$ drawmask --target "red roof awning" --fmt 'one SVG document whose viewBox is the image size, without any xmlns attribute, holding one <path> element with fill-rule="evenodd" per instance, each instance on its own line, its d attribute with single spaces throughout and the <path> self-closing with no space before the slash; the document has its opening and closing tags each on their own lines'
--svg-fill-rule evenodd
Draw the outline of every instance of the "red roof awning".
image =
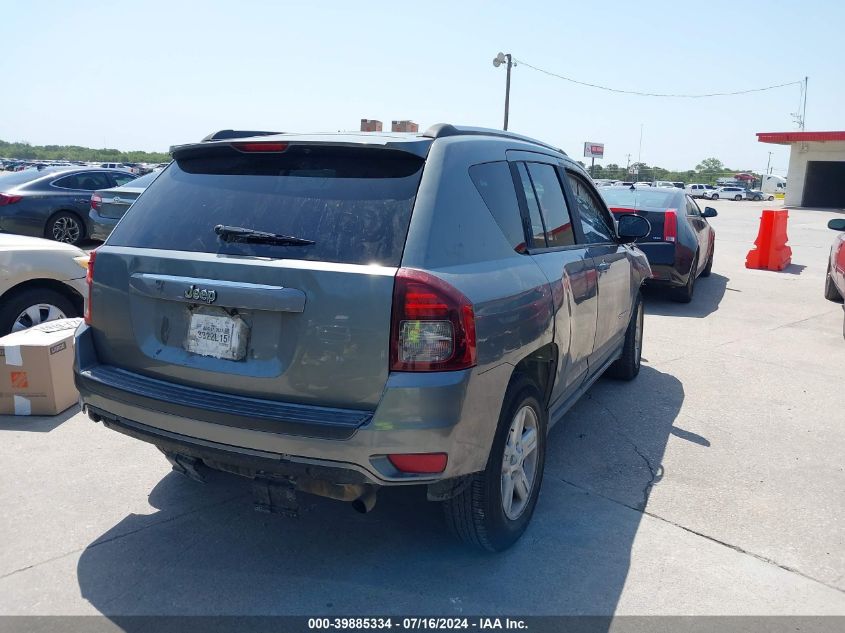
<svg viewBox="0 0 845 633">
<path fill-rule="evenodd" d="M 838 141 L 845 141 L 845 131 L 825 131 L 821 132 L 779 132 L 757 133 L 759 142 L 787 145 L 798 142 L 815 142 Z"/>
</svg>

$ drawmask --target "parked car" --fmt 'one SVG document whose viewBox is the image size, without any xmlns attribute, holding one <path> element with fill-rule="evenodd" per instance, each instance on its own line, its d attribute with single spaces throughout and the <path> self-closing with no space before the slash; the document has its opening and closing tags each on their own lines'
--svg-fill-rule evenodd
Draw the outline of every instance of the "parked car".
<svg viewBox="0 0 845 633">
<path fill-rule="evenodd" d="M 745 189 L 745 195 L 746 199 L 754 201 L 764 201 L 762 200 L 773 201 L 774 199 L 774 195 L 770 193 L 766 193 L 759 190 L 749 189 Z"/>
<path fill-rule="evenodd" d="M 129 172 L 138 175 L 139 170 L 135 164 L 117 163 L 110 162 L 112 163 L 103 163 L 98 166 L 103 169 L 115 169 Z"/>
<path fill-rule="evenodd" d="M 82 316 L 87 287 L 85 280 L 87 257 L 85 252 L 73 246 L 39 238 L 0 233 L 0 336 L 51 320 Z"/>
<path fill-rule="evenodd" d="M 674 187 L 681 189 L 685 189 L 685 185 L 686 186 L 684 182 L 676 181 L 675 181 L 672 183 Z"/>
<path fill-rule="evenodd" d="M 673 182 L 669 181 L 657 180 L 658 181 L 654 181 L 653 186 L 658 187 L 673 187 L 675 186 Z"/>
<path fill-rule="evenodd" d="M 257 503 L 268 511 L 295 513 L 300 492 L 349 501 L 362 512 L 371 509 L 382 486 L 427 485 L 429 499 L 442 501 L 448 525 L 467 543 L 489 550 L 504 550 L 520 537 L 532 517 L 542 479 L 548 430 L 603 372 L 631 380 L 639 371 L 643 325 L 640 285 L 650 273 L 646 257 L 632 242 L 648 232 L 647 222 L 631 214 L 615 223 L 584 169 L 557 148 L 507 132 L 439 124 L 421 134 L 400 137 L 376 133 L 315 136 L 289 134 L 202 142 L 173 149 L 174 162 L 140 196 L 90 261 L 90 316 L 77 333 L 75 379 L 87 415 L 108 427 L 160 447 L 177 471 L 199 479 L 207 466 L 252 478 Z"/>
<path fill-rule="evenodd" d="M 709 199 L 716 190 L 717 188 L 713 185 L 696 183 L 687 185 L 684 187 L 684 191 L 693 198 L 702 198 Z"/>
<path fill-rule="evenodd" d="M 92 191 L 123 185 L 134 179 L 134 175 L 126 171 L 83 168 L 45 168 L 41 170 L 33 169 L 0 175 L 0 231 L 47 238 L 76 245 L 86 237 L 85 219 L 88 215 Z"/>
<path fill-rule="evenodd" d="M 842 304 L 845 297 L 845 219 L 837 218 L 829 221 L 828 228 L 840 232 L 833 243 L 828 261 L 824 292 L 825 299 Z M 843 337 L 845 337 L 845 320 L 843 320 Z"/>
<path fill-rule="evenodd" d="M 744 199 L 746 196 L 746 192 L 744 188 L 736 186 L 721 186 L 711 193 L 709 197 L 711 200 L 724 199 L 729 199 L 737 201 Z"/>
<path fill-rule="evenodd" d="M 646 218 L 651 223 L 651 233 L 636 241 L 637 245 L 648 257 L 653 277 L 647 281 L 651 285 L 669 287 L 672 299 L 685 303 L 692 301 L 696 280 L 700 276 L 706 277 L 711 274 L 715 244 L 715 232 L 706 219 L 718 216 L 716 210 L 706 206 L 703 212 L 692 198 L 679 189 L 656 188 L 648 189 L 625 187 L 604 187 L 599 192 L 615 216 L 634 213 Z"/>
<path fill-rule="evenodd" d="M 154 171 L 133 180 L 121 186 L 96 191 L 91 195 L 87 226 L 88 235 L 93 239 L 102 241 L 106 239 L 119 220 L 134 201 L 158 175 L 160 171 Z"/>
</svg>

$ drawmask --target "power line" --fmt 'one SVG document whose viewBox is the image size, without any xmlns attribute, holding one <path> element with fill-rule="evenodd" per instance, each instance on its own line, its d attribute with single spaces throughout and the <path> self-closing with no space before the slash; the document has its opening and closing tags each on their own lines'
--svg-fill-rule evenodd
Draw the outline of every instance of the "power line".
<svg viewBox="0 0 845 633">
<path fill-rule="evenodd" d="M 803 80 L 763 87 L 729 92 L 721 92 L 696 94 L 653 93 L 613 88 L 582 81 L 558 74 L 532 65 L 520 59 L 514 58 L 514 62 L 521 64 L 541 73 L 576 84 L 616 93 L 627 94 L 650 97 L 683 98 L 688 98 L 692 99 L 725 96 L 732 96 L 765 91 L 791 86 L 804 84 Z"/>
</svg>

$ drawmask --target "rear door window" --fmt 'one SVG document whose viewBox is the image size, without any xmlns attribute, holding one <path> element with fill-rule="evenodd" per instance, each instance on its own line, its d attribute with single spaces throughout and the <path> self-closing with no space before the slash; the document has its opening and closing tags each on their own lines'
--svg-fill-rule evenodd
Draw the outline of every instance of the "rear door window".
<svg viewBox="0 0 845 633">
<path fill-rule="evenodd" d="M 528 171 L 544 218 L 546 229 L 546 238 L 548 247 L 569 246 L 575 244 L 574 234 L 570 215 L 556 170 L 553 166 L 541 163 L 528 163 Z"/>
<path fill-rule="evenodd" d="M 60 188 L 69 189 L 91 191 L 110 188 L 112 185 L 106 173 L 102 172 L 82 172 L 75 174 L 69 175 L 54 182 L 53 185 Z"/>
<path fill-rule="evenodd" d="M 115 184 L 113 186 L 122 186 L 136 179 L 134 175 L 129 174 L 115 173 L 116 174 L 111 174 L 111 178 Z"/>
<path fill-rule="evenodd" d="M 393 266 L 400 263 L 424 160 L 408 153 L 390 150 L 300 145 L 291 147 L 283 153 L 249 154 L 221 147 L 208 148 L 215 154 L 180 159 L 171 164 L 140 196 L 107 240 L 112 245 L 250 256 Z M 213 229 L 220 224 L 314 240 L 314 245 L 298 246 L 220 240 Z"/>
<path fill-rule="evenodd" d="M 501 230 L 516 252 L 523 253 L 526 249 L 525 235 L 514 185 L 514 181 L 507 161 L 501 161 L 476 165 L 469 168 L 470 177 Z"/>
<path fill-rule="evenodd" d="M 546 248 L 547 244 L 546 239 L 546 228 L 543 222 L 539 204 L 525 164 L 520 162 L 517 165 L 520 181 L 525 198 L 531 226 L 531 231 L 532 247 L 537 248 Z"/>
</svg>

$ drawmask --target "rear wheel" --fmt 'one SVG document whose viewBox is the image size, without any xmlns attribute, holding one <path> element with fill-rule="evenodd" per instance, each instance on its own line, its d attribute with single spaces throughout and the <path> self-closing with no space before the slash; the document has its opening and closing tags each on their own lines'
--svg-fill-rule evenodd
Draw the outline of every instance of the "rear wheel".
<svg viewBox="0 0 845 633">
<path fill-rule="evenodd" d="M 77 215 L 71 212 L 63 211 L 54 215 L 48 220 L 45 231 L 45 236 L 49 239 L 74 245 L 78 244 L 85 236 L 85 231 L 83 223 Z"/>
<path fill-rule="evenodd" d="M 606 373 L 610 377 L 625 380 L 631 380 L 637 376 L 640 370 L 644 319 L 644 312 L 642 298 L 638 292 L 631 320 L 627 329 L 621 357 L 611 365 Z"/>
<path fill-rule="evenodd" d="M 766 199 L 769 201 L 773 201 L 774 200 L 774 196 L 770 196 Z"/>
<path fill-rule="evenodd" d="M 682 303 L 689 303 L 693 299 L 698 263 L 698 254 L 694 259 L 688 276 L 688 280 L 686 284 L 679 288 L 673 288 L 671 291 L 671 296 L 674 301 Z"/>
<path fill-rule="evenodd" d="M 740 201 L 742 198 L 742 196 L 740 195 L 736 195 L 734 198 L 735 201 Z"/>
<path fill-rule="evenodd" d="M 843 297 L 834 283 L 831 274 L 831 266 L 829 261 L 825 280 L 824 293 L 825 299 L 836 302 L 843 302 Z"/>
<path fill-rule="evenodd" d="M 714 246 L 710 248 L 710 252 L 707 263 L 701 274 L 702 277 L 708 277 L 711 275 L 714 256 Z"/>
<path fill-rule="evenodd" d="M 53 289 L 47 288 L 29 288 L 4 300 L 0 310 L 0 336 L 13 332 L 20 331 L 41 323 L 53 320 L 80 316 L 73 304 L 69 299 Z"/>
<path fill-rule="evenodd" d="M 521 537 L 532 517 L 538 497 L 544 468 L 547 414 L 540 392 L 532 380 L 519 376 L 509 388 L 501 412 L 496 434 L 485 471 L 472 475 L 470 482 L 463 491 L 443 504 L 446 521 L 452 532 L 467 544 L 488 551 L 502 551 L 511 546 Z"/>
<path fill-rule="evenodd" d="M 719 199 L 719 195 L 715 193 L 711 195 L 711 200 L 717 200 Z"/>
</svg>

